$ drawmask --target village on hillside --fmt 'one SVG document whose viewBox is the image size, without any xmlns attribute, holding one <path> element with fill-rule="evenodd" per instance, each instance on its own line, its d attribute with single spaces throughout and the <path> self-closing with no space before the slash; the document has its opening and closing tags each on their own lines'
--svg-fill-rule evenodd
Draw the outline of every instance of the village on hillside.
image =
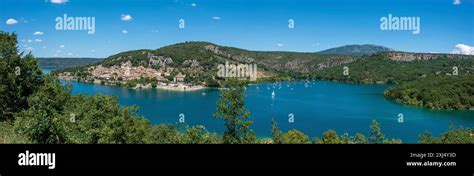
<svg viewBox="0 0 474 176">
<path fill-rule="evenodd" d="M 156 88 L 170 90 L 185 91 L 189 91 L 202 89 L 206 87 L 203 83 L 199 85 L 195 85 L 190 83 L 185 82 L 186 75 L 180 72 L 174 76 L 171 81 L 167 79 L 175 69 L 171 67 L 167 67 L 156 69 L 150 67 L 138 66 L 134 67 L 130 61 L 126 61 L 119 65 L 115 65 L 108 68 L 101 65 L 93 66 L 87 68 L 88 76 L 82 80 L 78 80 L 77 76 L 72 74 L 71 72 L 64 72 L 58 74 L 58 78 L 62 80 L 70 80 L 77 81 L 90 82 L 96 84 L 119 85 L 125 85 L 128 81 L 137 80 L 144 78 L 151 80 L 155 80 L 157 83 L 156 85 L 152 85 L 152 83 L 139 83 L 132 87 L 134 89 L 143 89 Z M 155 60 L 150 59 L 151 62 Z"/>
</svg>

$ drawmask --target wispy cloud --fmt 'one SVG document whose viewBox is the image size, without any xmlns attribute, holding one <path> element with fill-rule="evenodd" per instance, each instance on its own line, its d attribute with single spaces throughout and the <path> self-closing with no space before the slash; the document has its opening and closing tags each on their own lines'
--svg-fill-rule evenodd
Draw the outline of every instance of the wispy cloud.
<svg viewBox="0 0 474 176">
<path fill-rule="evenodd" d="M 461 4 L 461 0 L 453 0 L 453 5 L 457 5 Z"/>
<path fill-rule="evenodd" d="M 42 39 L 36 39 L 33 41 L 38 42 L 42 42 Z"/>
<path fill-rule="evenodd" d="M 132 20 L 132 16 L 131 16 L 128 14 L 122 14 L 121 16 L 121 20 L 126 21 L 131 21 Z"/>
<path fill-rule="evenodd" d="M 463 44 L 459 44 L 455 45 L 455 47 L 452 52 L 454 54 L 461 54 L 470 55 L 474 55 L 474 47 Z"/>
<path fill-rule="evenodd" d="M 126 30 L 122 30 L 122 33 L 127 34 L 129 32 Z"/>
<path fill-rule="evenodd" d="M 282 47 L 285 46 L 281 43 L 278 43 L 277 45 L 278 47 Z"/>
<path fill-rule="evenodd" d="M 21 19 L 20 17 L 20 21 L 22 21 L 24 23 L 28 23 L 29 21 L 22 17 Z"/>
<path fill-rule="evenodd" d="M 192 3 L 191 5 L 192 7 L 196 7 L 198 5 L 196 3 Z"/>
<path fill-rule="evenodd" d="M 211 18 L 215 20 L 220 20 L 222 18 L 219 16 L 215 16 L 213 17 Z"/>
<path fill-rule="evenodd" d="M 34 41 L 30 39 L 26 41 L 29 43 L 32 43 Z"/>
<path fill-rule="evenodd" d="M 52 0 L 49 2 L 56 4 L 64 4 L 68 2 L 68 0 Z"/>
<path fill-rule="evenodd" d="M 43 35 L 44 33 L 40 31 L 36 31 L 38 32 L 34 32 L 33 35 Z"/>
<path fill-rule="evenodd" d="M 6 23 L 8 25 L 13 25 L 18 23 L 18 21 L 12 18 L 11 18 L 7 20 Z"/>
<path fill-rule="evenodd" d="M 61 48 L 62 48 L 66 47 L 63 45 L 58 46 Z"/>
</svg>

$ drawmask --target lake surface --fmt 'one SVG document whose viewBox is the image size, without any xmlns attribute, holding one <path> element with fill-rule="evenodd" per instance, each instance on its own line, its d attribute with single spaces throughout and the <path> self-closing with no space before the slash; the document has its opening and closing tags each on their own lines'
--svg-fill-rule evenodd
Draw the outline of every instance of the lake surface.
<svg viewBox="0 0 474 176">
<path fill-rule="evenodd" d="M 449 123 L 459 126 L 474 128 L 474 111 L 438 111 L 402 105 L 384 98 L 383 92 L 389 85 L 374 85 L 348 84 L 325 81 L 312 81 L 307 83 L 300 81 L 296 82 L 282 82 L 281 86 L 270 83 L 263 83 L 248 86 L 246 90 L 246 106 L 250 112 L 254 123 L 251 127 L 259 137 L 269 137 L 272 117 L 276 120 L 281 130 L 298 129 L 311 137 L 316 136 L 320 137 L 325 130 L 334 129 L 341 135 L 345 132 L 352 136 L 357 132 L 365 134 L 367 138 L 370 131 L 369 125 L 374 118 L 379 122 L 386 137 L 402 139 L 404 143 L 417 143 L 418 135 L 427 129 L 436 135 L 448 129 Z M 215 106 L 219 96 L 219 91 L 215 89 L 208 89 L 191 92 L 179 92 L 163 90 L 133 90 L 120 87 L 74 82 L 70 82 L 73 86 L 73 94 L 105 94 L 119 97 L 120 105 L 136 105 L 140 107 L 139 115 L 143 115 L 153 123 L 177 123 L 181 113 L 184 115 L 186 124 L 193 125 L 203 125 L 211 132 L 222 133 L 225 129 L 222 122 L 218 119 L 213 118 L 212 114 L 216 111 Z M 397 123 L 399 113 L 404 117 L 404 123 Z M 290 113 L 294 118 L 294 123 L 289 122 Z M 274 90 L 275 96 L 271 98 Z"/>
</svg>

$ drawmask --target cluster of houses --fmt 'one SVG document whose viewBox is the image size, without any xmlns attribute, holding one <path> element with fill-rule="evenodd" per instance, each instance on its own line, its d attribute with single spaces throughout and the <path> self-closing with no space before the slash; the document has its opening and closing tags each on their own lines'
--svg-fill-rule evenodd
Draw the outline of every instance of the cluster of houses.
<svg viewBox="0 0 474 176">
<path fill-rule="evenodd" d="M 137 79 L 146 77 L 149 78 L 154 78 L 159 81 L 167 82 L 168 80 L 164 77 L 170 76 L 174 69 L 169 67 L 161 69 L 146 68 L 142 66 L 133 67 L 130 61 L 128 61 L 123 63 L 119 66 L 113 66 L 109 68 L 99 65 L 88 69 L 94 78 L 103 80 L 108 81 L 125 81 Z M 186 75 L 180 72 L 172 79 L 176 83 L 180 83 L 184 82 Z"/>
<path fill-rule="evenodd" d="M 174 69 L 170 67 L 159 69 L 148 68 L 141 66 L 133 67 L 130 61 L 128 61 L 123 63 L 119 66 L 113 66 L 108 68 L 101 65 L 90 67 L 89 66 L 88 71 L 91 75 L 90 77 L 86 77 L 84 81 L 97 82 L 97 83 L 102 82 L 110 83 L 112 84 L 131 80 L 143 78 L 148 78 L 155 79 L 159 82 L 170 82 L 166 77 L 170 76 Z M 186 75 L 180 72 L 174 76 L 172 84 L 184 84 Z M 58 75 L 59 79 L 68 80 L 77 80 L 74 75 L 68 72 L 65 72 Z"/>
<path fill-rule="evenodd" d="M 129 60 L 128 62 L 123 63 L 119 66 L 113 66 L 109 68 L 99 65 L 94 67 L 90 67 L 89 70 L 93 77 L 99 79 L 109 81 L 114 81 L 121 80 L 126 81 L 136 79 L 143 77 L 154 78 L 160 81 L 164 81 L 167 79 L 163 77 L 169 75 L 173 71 L 168 69 L 163 72 L 150 68 L 146 68 L 142 66 L 133 67 Z"/>
<path fill-rule="evenodd" d="M 122 64 L 108 67 L 101 65 L 92 66 L 87 68 L 88 77 L 77 77 L 76 73 L 64 72 L 59 74 L 57 78 L 64 80 L 69 80 L 91 82 L 98 84 L 123 84 L 129 81 L 144 78 L 148 78 L 157 80 L 156 88 L 159 88 L 173 90 L 179 90 L 183 91 L 194 90 L 205 88 L 205 82 L 200 85 L 195 85 L 186 83 L 186 74 L 179 72 L 170 79 L 171 75 L 177 71 L 173 67 L 173 61 L 171 58 L 162 56 L 157 56 L 151 53 L 142 52 L 142 54 L 147 56 L 148 61 L 147 65 L 133 66 L 130 60 L 133 56 L 127 56 L 125 61 L 123 56 L 114 59 Z M 191 68 L 196 69 L 200 68 L 199 62 L 193 59 L 184 61 L 184 64 Z M 152 88 L 152 82 L 137 84 L 134 88 Z"/>
</svg>

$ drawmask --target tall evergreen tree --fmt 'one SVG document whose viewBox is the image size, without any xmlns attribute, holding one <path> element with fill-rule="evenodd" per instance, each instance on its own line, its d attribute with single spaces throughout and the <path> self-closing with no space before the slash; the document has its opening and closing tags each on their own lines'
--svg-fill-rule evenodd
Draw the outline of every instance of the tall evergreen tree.
<svg viewBox="0 0 474 176">
<path fill-rule="evenodd" d="M 2 110 L 0 113 L 0 120 L 13 120 L 14 114 L 28 108 L 27 98 L 31 95 L 41 86 L 43 82 L 40 69 L 39 68 L 36 60 L 30 53 L 23 57 L 22 58 L 23 53 L 18 53 L 17 42 L 17 38 L 16 34 L 5 33 L 0 31 L 0 107 Z"/>
<path fill-rule="evenodd" d="M 250 114 L 244 105 L 244 100 L 245 96 L 244 92 L 245 84 L 237 79 L 228 79 L 222 83 L 220 93 L 220 97 L 216 105 L 217 111 L 213 114 L 215 118 L 222 119 L 227 129 L 223 137 L 225 143 L 249 143 L 244 139 L 252 139 L 246 135 L 250 132 L 249 127 L 252 123 L 252 121 L 248 120 Z"/>
</svg>

